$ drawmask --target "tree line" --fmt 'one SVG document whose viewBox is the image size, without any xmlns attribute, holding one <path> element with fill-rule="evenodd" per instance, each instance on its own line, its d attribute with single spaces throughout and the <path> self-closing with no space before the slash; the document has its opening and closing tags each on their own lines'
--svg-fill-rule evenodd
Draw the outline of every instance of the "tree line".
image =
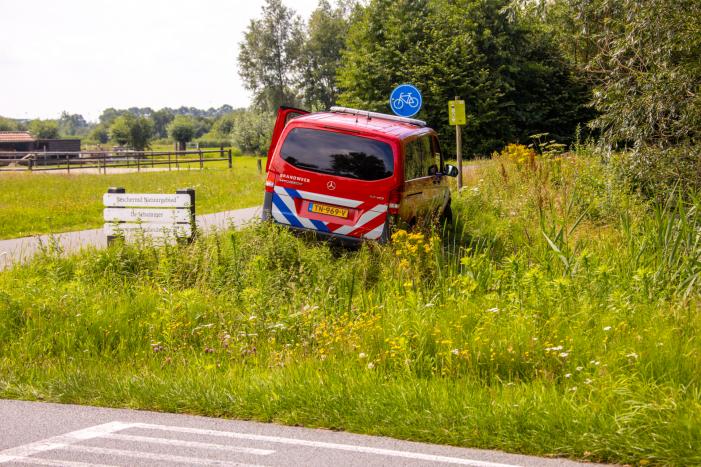
<svg viewBox="0 0 701 467">
<path fill-rule="evenodd" d="M 343 0 L 334 4 L 322 0 L 306 22 L 280 0 L 267 0 L 258 18 L 251 21 L 239 45 L 239 74 L 254 95 L 253 105 L 259 112 L 272 113 L 280 105 L 301 106 L 315 111 L 336 104 L 389 113 L 388 95 L 393 87 L 404 82 L 416 83 L 423 93 L 424 105 L 418 116 L 438 130 L 449 153 L 453 150 L 451 132 L 447 125 L 447 101 L 458 95 L 467 101 L 468 123 L 463 132 L 467 153 L 485 156 L 511 142 L 526 142 L 534 133 L 546 133 L 559 142 L 570 144 L 576 136 L 588 138 L 609 150 L 622 150 L 632 156 L 628 169 L 639 178 L 655 170 L 683 175 L 692 171 L 699 189 L 701 163 L 698 138 L 701 125 L 701 22 L 701 3 L 697 0 L 428 0 L 372 0 L 362 3 Z"/>
<path fill-rule="evenodd" d="M 205 110 L 192 107 L 181 107 L 177 109 L 165 108 L 154 110 L 149 107 L 123 109 L 107 108 L 101 114 L 97 122 L 87 122 L 82 115 L 63 112 L 59 119 L 37 119 L 26 121 L 0 117 L 0 131 L 28 131 L 37 138 L 81 138 L 86 145 L 100 146 L 110 144 L 138 150 L 149 149 L 154 142 L 163 143 L 178 143 L 178 149 L 184 149 L 188 142 L 195 141 L 203 147 L 236 146 L 242 153 L 263 155 L 267 149 L 270 136 L 271 116 L 259 112 L 224 105 L 218 108 L 212 108 Z"/>
</svg>

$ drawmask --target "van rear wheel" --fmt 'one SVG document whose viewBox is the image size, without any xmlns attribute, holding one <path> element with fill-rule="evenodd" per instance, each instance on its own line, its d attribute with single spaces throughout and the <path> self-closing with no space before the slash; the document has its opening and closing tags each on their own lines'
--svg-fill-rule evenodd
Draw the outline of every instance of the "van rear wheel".
<svg viewBox="0 0 701 467">
<path fill-rule="evenodd" d="M 439 218 L 440 227 L 441 226 L 452 226 L 453 224 L 453 215 L 450 200 L 447 205 L 444 209 Z"/>
</svg>

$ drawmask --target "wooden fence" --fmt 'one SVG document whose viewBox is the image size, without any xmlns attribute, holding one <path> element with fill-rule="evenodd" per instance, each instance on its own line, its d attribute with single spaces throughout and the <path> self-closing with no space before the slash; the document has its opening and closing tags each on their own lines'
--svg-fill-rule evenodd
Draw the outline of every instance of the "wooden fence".
<svg viewBox="0 0 701 467">
<path fill-rule="evenodd" d="M 70 152 L 0 152 L 0 172 L 49 171 L 65 171 L 70 172 L 77 169 L 97 169 L 99 173 L 107 173 L 108 169 L 121 168 L 133 169 L 137 172 L 147 168 L 166 170 L 179 170 L 184 167 L 191 168 L 192 164 L 200 169 L 204 168 L 205 164 L 220 161 L 227 161 L 228 167 L 232 169 L 232 149 L 220 149 L 212 150 L 166 151 L 161 152 L 153 151 L 92 151 Z"/>
</svg>

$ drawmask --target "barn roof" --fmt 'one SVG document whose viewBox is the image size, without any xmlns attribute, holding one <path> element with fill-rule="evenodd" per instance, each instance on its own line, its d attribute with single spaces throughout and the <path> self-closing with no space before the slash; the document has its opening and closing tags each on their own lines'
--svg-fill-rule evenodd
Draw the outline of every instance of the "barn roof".
<svg viewBox="0 0 701 467">
<path fill-rule="evenodd" d="M 0 142 L 31 142 L 36 140 L 29 132 L 23 131 L 0 131 Z"/>
</svg>

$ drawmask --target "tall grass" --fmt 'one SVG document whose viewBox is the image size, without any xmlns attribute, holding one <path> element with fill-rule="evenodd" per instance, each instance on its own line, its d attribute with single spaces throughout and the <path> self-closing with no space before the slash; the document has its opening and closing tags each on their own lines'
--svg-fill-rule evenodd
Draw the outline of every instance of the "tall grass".
<svg viewBox="0 0 701 467">
<path fill-rule="evenodd" d="M 594 158 L 572 157 L 524 166 L 500 159 L 471 176 L 469 187 L 454 199 L 455 225 L 441 236 L 431 232 L 397 232 L 391 245 L 366 244 L 359 252 L 338 251 L 267 224 L 201 238 L 190 246 L 119 245 L 68 259 L 50 251 L 33 262 L 0 275 L 0 392 L 1 396 L 196 413 L 343 429 L 411 439 L 599 461 L 685 465 L 701 463 L 701 395 L 698 369 L 701 365 L 698 267 L 699 201 L 682 202 L 671 196 L 667 206 L 648 206 L 620 186 Z"/>
</svg>

